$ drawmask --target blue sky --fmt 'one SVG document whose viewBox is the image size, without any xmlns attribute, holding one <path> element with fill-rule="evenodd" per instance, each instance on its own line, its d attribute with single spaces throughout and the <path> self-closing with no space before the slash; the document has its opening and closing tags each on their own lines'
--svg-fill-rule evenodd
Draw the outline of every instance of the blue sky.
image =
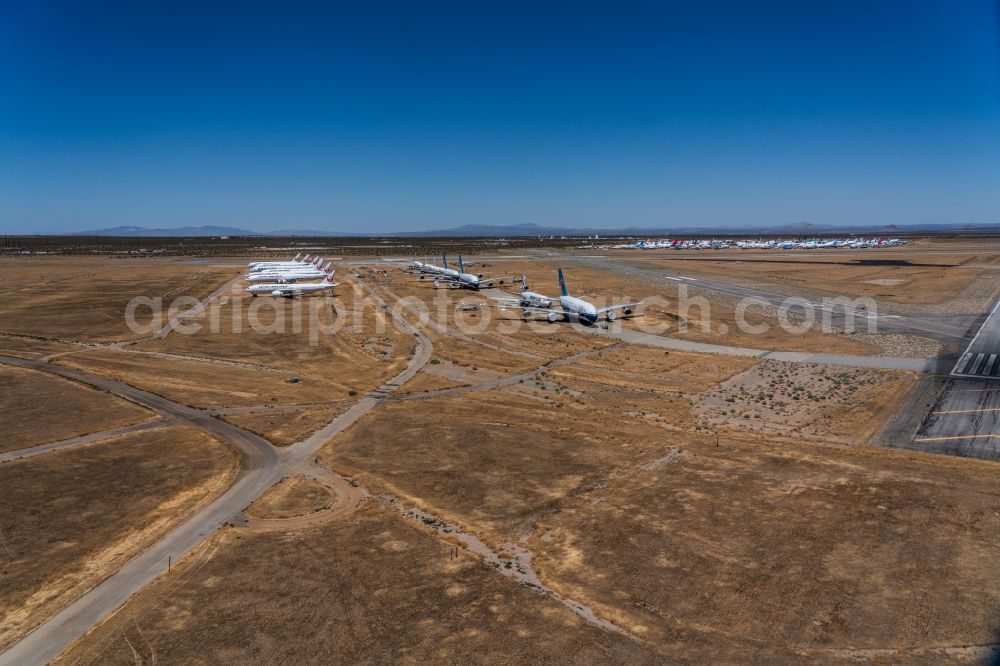
<svg viewBox="0 0 1000 666">
<path fill-rule="evenodd" d="M 325 3 L 54 2 L 25 0 L 0 7 L 0 232 L 51 233 L 125 225 L 160 227 L 211 224 L 255 229 L 311 228 L 335 231 L 396 231 L 478 224 L 534 223 L 567 226 L 744 226 L 800 223 L 865 225 L 1000 221 L 1000 26 L 996 2 L 899 0 L 818 2 L 482 3 Z"/>
</svg>

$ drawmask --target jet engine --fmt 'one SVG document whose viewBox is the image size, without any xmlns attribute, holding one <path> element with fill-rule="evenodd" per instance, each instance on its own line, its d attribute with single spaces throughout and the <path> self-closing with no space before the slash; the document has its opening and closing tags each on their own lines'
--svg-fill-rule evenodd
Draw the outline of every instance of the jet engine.
<svg viewBox="0 0 1000 666">
<path fill-rule="evenodd" d="M 606 313 L 606 317 L 607 321 L 614 321 L 617 317 L 617 316 L 614 311 L 610 311 Z"/>
<path fill-rule="evenodd" d="M 624 316 L 630 316 L 633 314 L 633 310 L 630 308 L 625 308 L 621 311 Z"/>
<path fill-rule="evenodd" d="M 279 297 L 283 295 L 283 292 L 279 290 L 273 290 L 270 295 L 274 296 Z"/>
<path fill-rule="evenodd" d="M 554 323 L 558 321 L 560 316 L 558 313 L 554 312 L 550 312 L 547 316 L 547 318 L 550 323 Z"/>
</svg>

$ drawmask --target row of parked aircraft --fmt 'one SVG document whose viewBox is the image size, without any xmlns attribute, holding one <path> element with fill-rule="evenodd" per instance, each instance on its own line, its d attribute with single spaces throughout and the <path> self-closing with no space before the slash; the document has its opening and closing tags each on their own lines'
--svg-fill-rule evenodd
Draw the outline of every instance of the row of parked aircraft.
<svg viewBox="0 0 1000 666">
<path fill-rule="evenodd" d="M 409 268 L 419 273 L 419 279 L 423 280 L 428 278 L 432 279 L 435 287 L 463 288 L 475 290 L 503 285 L 508 281 L 508 277 L 486 277 L 482 274 L 474 274 L 467 271 L 461 256 L 458 257 L 459 270 L 452 269 L 448 265 L 447 256 L 442 254 L 442 267 L 432 263 L 424 263 L 416 260 L 410 264 Z"/>
<path fill-rule="evenodd" d="M 899 246 L 905 244 L 905 240 L 899 238 L 885 239 L 880 237 L 868 239 L 859 237 L 850 239 L 758 240 L 743 240 L 735 241 L 730 239 L 694 240 L 669 239 L 659 240 L 644 240 L 633 243 L 595 247 L 595 249 L 672 249 L 676 250 L 727 249 L 734 247 L 745 249 L 816 249 L 839 248 L 856 249 Z"/>
<path fill-rule="evenodd" d="M 638 303 L 628 303 L 599 308 L 586 300 L 569 295 L 561 267 L 557 272 L 561 294 L 557 299 L 529 290 L 526 275 L 521 274 L 521 291 L 517 297 L 503 296 L 490 296 L 500 303 L 500 309 L 515 308 L 521 310 L 523 317 L 527 319 L 530 315 L 543 314 L 550 322 L 571 321 L 587 324 L 596 324 L 602 317 L 608 321 L 616 320 L 619 310 L 624 317 L 632 316 Z M 442 255 L 442 266 L 416 261 L 409 265 L 410 270 L 416 272 L 421 280 L 432 279 L 435 287 L 462 288 L 476 290 L 504 285 L 509 278 L 503 277 L 485 277 L 480 274 L 467 273 L 462 257 L 458 258 L 459 270 L 448 268 L 447 255 Z"/>
<path fill-rule="evenodd" d="M 312 258 L 308 255 L 300 259 L 301 252 L 290 261 L 284 262 L 273 261 L 253 262 L 248 265 L 249 271 L 244 277 L 251 284 L 246 290 L 254 297 L 263 294 L 269 294 L 278 297 L 291 297 L 324 291 L 336 287 L 339 283 L 334 282 L 335 271 L 332 267 L 332 261 L 323 266 L 323 258 Z M 309 282 L 309 280 L 320 280 L 315 282 Z"/>
</svg>

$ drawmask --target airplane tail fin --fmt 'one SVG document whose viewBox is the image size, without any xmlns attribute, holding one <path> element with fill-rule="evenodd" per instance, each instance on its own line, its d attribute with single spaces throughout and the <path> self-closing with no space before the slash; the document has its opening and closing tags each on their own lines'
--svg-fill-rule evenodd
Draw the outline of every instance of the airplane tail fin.
<svg viewBox="0 0 1000 666">
<path fill-rule="evenodd" d="M 526 275 L 522 273 L 521 280 L 522 284 L 522 288 L 523 292 L 528 290 L 528 286 L 526 280 Z"/>
<path fill-rule="evenodd" d="M 297 253 L 293 259 L 294 262 L 299 262 L 301 255 L 301 253 Z"/>
<path fill-rule="evenodd" d="M 329 273 L 332 267 L 332 261 L 331 261 L 326 264 L 326 265 L 323 270 L 328 273 Z"/>
<path fill-rule="evenodd" d="M 319 258 L 318 257 L 314 263 L 314 266 L 318 268 L 322 266 L 323 258 Z"/>
<path fill-rule="evenodd" d="M 448 267 L 446 254 L 442 254 L 442 258 L 443 266 L 446 270 Z"/>
<path fill-rule="evenodd" d="M 310 260 L 310 255 L 307 254 L 304 258 L 303 261 L 304 263 L 308 263 Z"/>
<path fill-rule="evenodd" d="M 333 282 L 336 271 L 333 271 L 329 273 L 325 279 L 326 282 L 331 283 Z"/>
<path fill-rule="evenodd" d="M 459 264 L 459 269 L 461 273 L 465 273 L 464 264 L 461 254 L 458 258 Z"/>
<path fill-rule="evenodd" d="M 568 296 L 568 292 L 566 286 L 562 270 L 560 267 L 558 270 L 558 279 L 562 296 Z"/>
</svg>

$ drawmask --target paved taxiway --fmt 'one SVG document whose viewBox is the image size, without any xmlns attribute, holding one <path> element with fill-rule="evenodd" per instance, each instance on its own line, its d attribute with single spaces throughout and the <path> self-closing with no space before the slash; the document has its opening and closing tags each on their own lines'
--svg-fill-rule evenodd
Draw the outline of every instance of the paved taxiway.
<svg viewBox="0 0 1000 666">
<path fill-rule="evenodd" d="M 991 380 L 956 378 L 948 381 L 925 418 L 911 444 L 911 448 L 924 451 L 981 458 L 1000 459 L 1000 380 Z"/>
</svg>

